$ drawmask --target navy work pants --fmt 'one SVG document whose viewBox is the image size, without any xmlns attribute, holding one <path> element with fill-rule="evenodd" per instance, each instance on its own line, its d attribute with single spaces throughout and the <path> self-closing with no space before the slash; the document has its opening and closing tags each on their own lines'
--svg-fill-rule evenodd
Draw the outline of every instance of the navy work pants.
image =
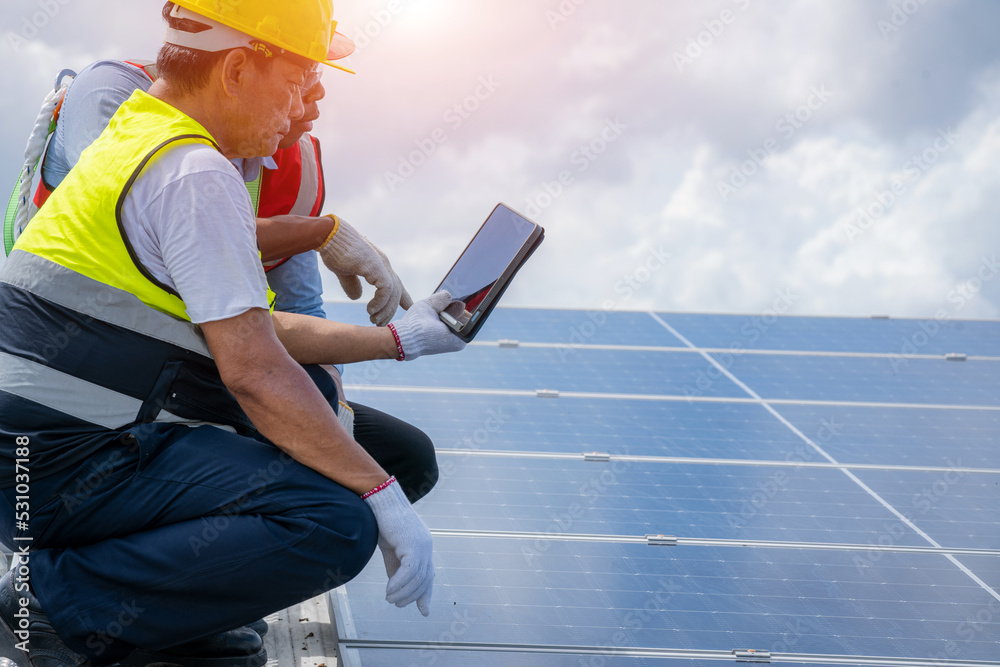
<svg viewBox="0 0 1000 667">
<path fill-rule="evenodd" d="M 33 549 L 29 563 L 33 590 L 63 641 L 98 664 L 113 662 L 136 646 L 157 650 L 237 627 L 346 583 L 360 572 L 376 549 L 377 525 L 367 505 L 354 493 L 298 463 L 272 445 L 208 426 L 196 428 L 160 424 L 139 426 L 76 467 L 31 483 Z M 425 494 L 438 478 L 430 439 L 412 426 L 364 406 L 355 405 L 355 437 L 389 473 L 397 475 L 412 501 Z M 0 505 L 11 504 L 4 516 L 13 516 L 13 489 L 5 490 Z"/>
</svg>

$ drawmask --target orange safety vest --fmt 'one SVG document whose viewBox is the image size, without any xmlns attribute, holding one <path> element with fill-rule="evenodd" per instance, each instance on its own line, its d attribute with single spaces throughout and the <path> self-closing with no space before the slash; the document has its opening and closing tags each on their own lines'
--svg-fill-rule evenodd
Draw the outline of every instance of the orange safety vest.
<svg viewBox="0 0 1000 667">
<path fill-rule="evenodd" d="M 325 200 L 325 180 L 320 141 L 307 133 L 292 147 L 279 150 L 273 157 L 279 167 L 274 170 L 264 169 L 261 183 L 260 202 L 258 217 L 266 218 L 281 215 L 320 216 Z M 264 264 L 266 272 L 286 262 L 289 257 Z"/>
</svg>

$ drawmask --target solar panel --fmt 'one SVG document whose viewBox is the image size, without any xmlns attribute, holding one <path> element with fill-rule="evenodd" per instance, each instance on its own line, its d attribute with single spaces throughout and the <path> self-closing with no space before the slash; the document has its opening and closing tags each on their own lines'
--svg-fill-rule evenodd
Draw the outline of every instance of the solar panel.
<svg viewBox="0 0 1000 667">
<path fill-rule="evenodd" d="M 425 430 L 438 446 L 442 475 L 437 487 L 415 506 L 434 534 L 437 577 L 431 618 L 384 603 L 385 572 L 378 557 L 356 579 L 330 594 L 344 665 L 659 665 L 693 667 L 730 662 L 779 662 L 795 665 L 996 665 L 1000 651 L 1000 379 L 1000 322 L 943 322 L 926 344 L 901 356 L 902 338 L 922 329 L 920 321 L 820 318 L 498 309 L 473 346 L 457 356 L 351 366 L 345 378 L 350 397 L 408 420 Z M 364 323 L 363 308 L 331 303 L 332 317 Z M 946 358 L 952 351 L 966 355 L 963 362 Z"/>
</svg>

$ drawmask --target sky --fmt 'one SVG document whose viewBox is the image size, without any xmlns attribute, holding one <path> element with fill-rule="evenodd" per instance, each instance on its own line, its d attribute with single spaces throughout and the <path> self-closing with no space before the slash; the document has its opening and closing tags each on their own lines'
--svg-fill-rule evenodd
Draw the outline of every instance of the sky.
<svg viewBox="0 0 1000 667">
<path fill-rule="evenodd" d="M 345 62 L 357 75 L 331 70 L 324 77 L 328 95 L 314 133 L 322 142 L 329 189 L 326 210 L 340 214 L 384 250 L 415 299 L 430 294 L 494 206 L 502 201 L 545 227 L 546 240 L 504 297 L 505 305 L 602 309 L 944 318 L 1000 318 L 1000 67 L 1000 4 L 983 0 L 712 0 L 343 0 L 335 5 L 341 32 L 356 40 L 359 50 Z M 161 41 L 160 0 L 4 0 L 0 13 L 0 170 L 13 185 L 38 107 L 60 69 L 81 69 L 97 58 L 154 58 Z M 335 277 L 326 275 L 326 298 L 344 300 Z"/>
</svg>

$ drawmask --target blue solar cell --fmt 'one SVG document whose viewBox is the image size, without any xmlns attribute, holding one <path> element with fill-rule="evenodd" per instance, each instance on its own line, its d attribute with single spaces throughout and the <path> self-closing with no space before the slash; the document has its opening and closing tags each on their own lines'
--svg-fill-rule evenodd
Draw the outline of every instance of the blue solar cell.
<svg viewBox="0 0 1000 667">
<path fill-rule="evenodd" d="M 626 535 L 667 534 L 693 538 L 740 539 L 860 544 L 875 543 L 895 517 L 860 487 L 838 470 L 757 466 L 682 465 L 621 461 L 604 463 L 560 460 L 441 456 L 442 478 L 437 488 L 419 504 L 420 513 L 431 528 L 542 533 L 555 536 L 566 534 Z M 894 544 L 927 546 L 925 539 L 906 528 L 895 536 Z"/>
<path fill-rule="evenodd" d="M 789 653 L 892 656 L 927 658 L 955 639 L 955 626 L 987 605 L 991 597 L 941 555 L 885 553 L 875 564 L 859 565 L 853 553 L 800 550 L 691 547 L 650 547 L 638 545 L 554 543 L 528 567 L 523 553 L 531 544 L 520 540 L 438 538 L 438 570 L 432 616 L 424 619 L 412 608 L 400 610 L 384 603 L 385 572 L 378 557 L 346 588 L 350 599 L 352 638 L 434 641 L 451 634 L 455 623 L 462 622 L 462 642 L 553 644 L 575 646 L 635 646 L 729 651 L 734 648 L 752 648 Z M 963 644 L 963 659 L 993 660 L 1000 637 L 995 626 Z"/>
<path fill-rule="evenodd" d="M 702 390 L 694 389 L 701 385 L 706 361 L 698 355 L 686 352 L 661 352 L 614 350 L 535 348 L 502 349 L 497 347 L 471 346 L 458 355 L 446 355 L 421 358 L 412 363 L 389 361 L 360 364 L 350 367 L 347 382 L 360 385 L 391 385 L 518 390 L 554 389 L 561 391 L 685 396 L 685 390 L 708 396 L 745 396 L 744 392 L 724 377 L 716 380 Z"/>
<path fill-rule="evenodd" d="M 658 347 L 684 347 L 683 343 L 646 313 L 625 311 L 601 311 L 510 308 L 498 306 L 477 336 L 476 341 L 516 340 L 522 342 L 549 343 L 569 346 L 594 345 L 651 346 Z M 323 305 L 330 319 L 357 325 L 371 325 L 364 304 L 327 302 Z M 402 317 L 404 313 L 400 309 L 396 317 Z"/>
<path fill-rule="evenodd" d="M 417 425 L 428 433 L 438 448 L 576 453 L 598 451 L 614 454 L 656 456 L 778 460 L 820 460 L 796 435 L 759 405 L 736 403 L 702 403 L 576 398 L 563 397 L 556 400 L 542 398 L 480 394 L 449 394 L 376 390 L 349 386 L 346 390 L 350 399 L 379 409 Z"/>
<path fill-rule="evenodd" d="M 951 464 L 972 467 L 1000 469 L 1000 411 L 984 410 L 894 408 L 869 407 L 793 405 L 778 405 L 777 411 L 818 444 L 838 462 L 886 465 L 947 466 Z"/>
<path fill-rule="evenodd" d="M 534 390 L 746 399 L 747 395 L 696 353 L 563 347 L 552 348 L 474 346 L 460 355 L 422 360 L 414 364 L 384 362 L 351 367 L 347 377 L 350 398 L 393 413 L 423 428 L 442 449 L 440 485 L 416 507 L 434 530 L 538 531 L 538 540 L 437 536 L 435 558 L 439 568 L 432 619 L 422 619 L 414 609 L 398 610 L 383 602 L 385 575 L 379 558 L 348 588 L 355 638 L 446 642 L 461 618 L 473 619 L 453 641 L 724 650 L 740 647 L 793 653 L 991 660 L 1000 641 L 1000 625 L 983 623 L 970 633 L 967 623 L 988 613 L 1000 620 L 1000 602 L 945 555 L 860 549 L 814 550 L 760 548 L 664 547 L 555 540 L 561 532 L 612 535 L 674 534 L 680 537 L 923 546 L 930 545 L 839 469 L 636 461 L 594 462 L 524 456 L 517 451 L 579 454 L 588 450 L 637 456 L 824 461 L 761 405 L 749 403 L 533 396 Z M 855 474 L 936 541 L 950 547 L 999 548 L 998 474 L 898 471 L 897 465 L 1000 468 L 1000 411 L 777 403 L 773 408 L 841 463 L 885 465 L 889 470 L 855 469 Z M 765 399 L 883 403 L 999 405 L 994 362 L 781 355 L 714 355 Z M 745 317 L 667 314 L 664 318 L 698 345 L 766 349 L 938 354 L 946 352 L 1000 355 L 1000 323 L 950 322 L 922 340 L 914 337 L 920 322 L 795 318 L 755 321 Z M 567 343 L 587 312 L 510 309 L 488 325 L 483 338 L 513 338 L 524 342 Z M 640 313 L 616 313 L 586 337 L 587 344 L 677 346 L 655 318 Z M 429 659 L 438 664 L 563 664 L 549 656 L 449 652 L 431 655 L 365 648 L 365 664 L 402 664 Z M 1000 586 L 1000 558 L 961 555 L 957 559 L 988 584 Z M 644 665 L 644 659 L 600 657 L 599 664 Z M 512 451 L 511 457 L 472 455 L 461 450 Z M 365 324 L 364 308 L 353 304 L 343 309 Z M 693 666 L 702 661 L 655 661 L 650 664 Z M 572 654 L 564 664 L 589 664 Z"/>
<path fill-rule="evenodd" d="M 856 472 L 859 478 L 939 544 L 946 547 L 1000 549 L 1000 475 L 962 472 L 932 472 L 863 470 Z"/>
<path fill-rule="evenodd" d="M 745 355 L 712 355 L 735 376 L 764 398 L 810 400 L 993 406 L 1000 405 L 1000 366 L 991 361 L 952 362 L 941 360 L 910 359 L 898 364 L 886 358 L 830 357 L 829 356 Z M 707 373 L 713 366 L 703 359 L 700 372 Z M 707 386 L 710 392 L 716 384 L 729 381 L 723 378 Z"/>
<path fill-rule="evenodd" d="M 572 310 L 545 310 L 497 307 L 475 340 L 484 341 L 510 339 L 526 342 L 537 342 L 570 345 L 617 345 L 683 347 L 683 343 L 644 312 L 615 312 Z"/>
<path fill-rule="evenodd" d="M 962 555 L 956 558 L 964 565 L 974 572 L 978 577 L 995 590 L 1000 590 L 1000 558 L 994 555 L 982 556 L 974 556 Z M 1000 598 L 989 605 L 994 615 L 991 620 L 982 622 L 1000 623 Z"/>
<path fill-rule="evenodd" d="M 779 318 L 772 315 L 741 315 L 660 313 L 660 317 L 696 346 L 706 348 L 870 353 L 903 355 L 908 354 L 923 354 L 942 355 L 955 352 L 983 356 L 1000 356 L 1000 321 L 963 321 L 953 320 L 940 322 L 904 319 L 838 318 L 792 316 Z"/>
</svg>

